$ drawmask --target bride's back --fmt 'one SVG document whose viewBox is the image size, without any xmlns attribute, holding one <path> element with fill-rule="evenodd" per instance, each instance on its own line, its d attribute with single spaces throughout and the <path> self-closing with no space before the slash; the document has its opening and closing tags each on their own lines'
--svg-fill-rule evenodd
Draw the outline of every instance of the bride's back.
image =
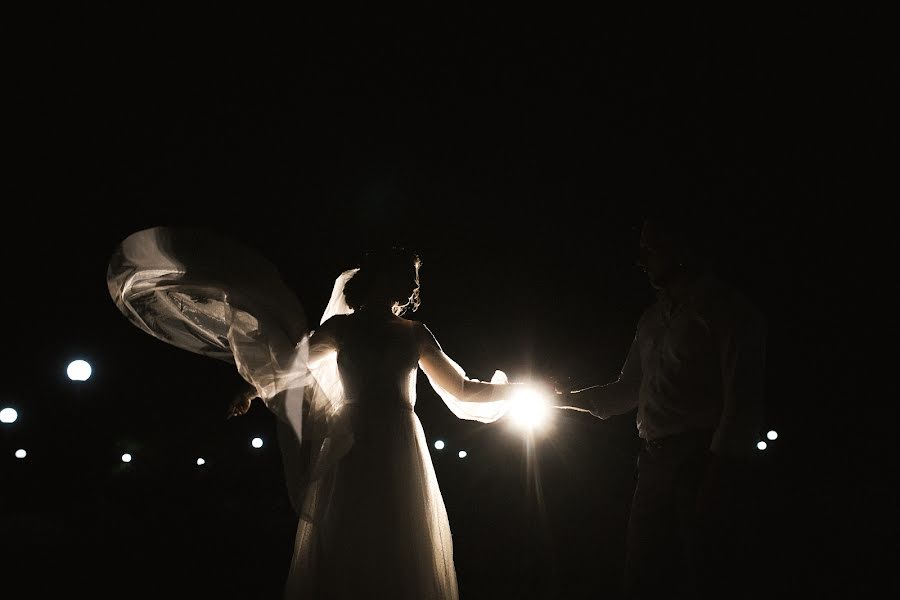
<svg viewBox="0 0 900 600">
<path fill-rule="evenodd" d="M 374 317 L 363 314 L 352 314 L 341 319 L 337 340 L 337 362 L 345 394 L 349 402 L 363 404 L 368 408 L 385 407 L 411 407 L 414 402 L 415 380 L 418 356 L 414 323 L 398 317 L 386 318 Z"/>
</svg>

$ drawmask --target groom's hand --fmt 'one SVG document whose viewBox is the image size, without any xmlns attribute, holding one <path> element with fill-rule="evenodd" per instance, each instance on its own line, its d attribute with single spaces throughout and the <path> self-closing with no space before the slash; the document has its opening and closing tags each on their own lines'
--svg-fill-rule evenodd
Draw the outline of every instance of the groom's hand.
<svg viewBox="0 0 900 600">
<path fill-rule="evenodd" d="M 561 389 L 555 385 L 553 391 L 550 395 L 549 402 L 555 407 L 561 407 L 570 403 L 571 401 L 571 394 L 569 390 Z"/>
<path fill-rule="evenodd" d="M 574 410 L 585 412 L 591 412 L 590 394 L 580 393 L 582 390 L 571 390 L 563 391 L 559 390 L 555 397 L 555 408 Z"/>
</svg>

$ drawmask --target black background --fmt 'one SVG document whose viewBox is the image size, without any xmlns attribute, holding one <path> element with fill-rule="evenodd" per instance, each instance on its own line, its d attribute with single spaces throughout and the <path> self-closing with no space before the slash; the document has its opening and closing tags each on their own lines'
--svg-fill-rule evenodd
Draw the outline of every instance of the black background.
<svg viewBox="0 0 900 600">
<path fill-rule="evenodd" d="M 403 243 L 423 256 L 421 319 L 472 377 L 486 378 L 500 368 L 513 379 L 542 378 L 573 386 L 607 382 L 618 374 L 638 317 L 654 297 L 634 262 L 643 210 L 651 203 L 677 204 L 715 227 L 717 271 L 752 298 L 769 318 L 767 424 L 781 434 L 758 459 L 763 470 L 758 578 L 737 586 L 774 597 L 866 595 L 885 581 L 896 558 L 895 470 L 887 465 L 896 414 L 889 350 L 896 335 L 896 274 L 884 266 L 896 244 L 889 234 L 892 194 L 873 184 L 889 167 L 884 149 L 895 139 L 884 106 L 897 66 L 876 14 L 747 10 L 728 12 L 613 10 L 551 13 L 452 8 L 395 15 L 346 9 L 333 14 L 50 12 L 11 16 L 4 51 L 4 325 L 7 330 L 2 405 L 17 408 L 19 421 L 1 427 L 3 597 L 22 598 L 75 589 L 106 598 L 196 592 L 202 597 L 277 598 L 292 548 L 295 518 L 286 501 L 272 417 L 259 405 L 242 419 L 224 421 L 224 408 L 241 381 L 233 367 L 176 350 L 138 331 L 118 312 L 105 287 L 106 264 L 116 244 L 135 231 L 157 225 L 196 225 L 239 238 L 274 262 L 314 320 L 324 308 L 334 278 L 368 248 Z M 504 425 L 457 421 L 421 377 L 417 410 L 429 439 L 446 439 L 447 450 L 431 452 L 450 516 L 461 598 L 614 598 L 638 442 L 632 413 L 603 422 L 563 412 L 528 456 L 521 436 Z M 91 361 L 95 375 L 83 385 L 67 381 L 64 367 L 76 357 Z M 248 446 L 255 434 L 268 440 L 258 452 Z"/>
</svg>

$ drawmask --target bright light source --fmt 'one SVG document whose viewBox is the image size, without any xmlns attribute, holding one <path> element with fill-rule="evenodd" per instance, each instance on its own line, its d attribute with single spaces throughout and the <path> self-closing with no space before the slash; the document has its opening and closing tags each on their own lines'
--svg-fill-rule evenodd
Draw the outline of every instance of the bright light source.
<svg viewBox="0 0 900 600">
<path fill-rule="evenodd" d="M 777 439 L 778 435 L 776 431 L 772 430 L 771 430 L 767 432 L 767 437 L 769 440 L 773 440 Z"/>
<path fill-rule="evenodd" d="M 546 400 L 534 390 L 527 387 L 517 393 L 512 400 L 512 405 L 510 410 L 510 414 L 516 424 L 523 428 L 531 430 L 543 424 L 548 416 L 548 404 Z"/>
<path fill-rule="evenodd" d="M 201 466 L 205 464 L 205 460 L 202 458 L 198 458 L 196 462 L 197 466 Z"/>
<path fill-rule="evenodd" d="M 257 437 L 253 439 L 251 443 L 254 448 L 261 448 L 263 445 L 263 441 L 261 438 Z"/>
<path fill-rule="evenodd" d="M 460 459 L 465 458 L 466 458 L 467 454 L 467 452 L 463 450 L 464 451 L 459 451 L 458 455 Z"/>
<path fill-rule="evenodd" d="M 767 447 L 767 445 L 765 441 L 761 441 L 757 443 L 757 448 L 760 450 L 765 450 Z"/>
<path fill-rule="evenodd" d="M 74 381 L 86 381 L 91 376 L 92 370 L 90 364 L 83 360 L 75 360 L 68 365 L 67 374 L 70 379 Z"/>
<path fill-rule="evenodd" d="M 27 453 L 24 449 L 17 449 L 15 453 L 16 458 L 22 459 L 26 457 Z"/>
<path fill-rule="evenodd" d="M 438 440 L 434 442 L 434 447 L 439 450 L 440 450 L 444 449 L 445 445 L 445 444 L 442 440 Z"/>
<path fill-rule="evenodd" d="M 18 415 L 16 411 L 12 408 L 5 408 L 0 411 L 0 422 L 5 423 L 12 423 L 16 421 Z"/>
<path fill-rule="evenodd" d="M 131 462 L 132 458 L 132 456 L 128 453 L 126 453 L 122 455 L 121 460 L 126 463 L 127 463 Z"/>
</svg>

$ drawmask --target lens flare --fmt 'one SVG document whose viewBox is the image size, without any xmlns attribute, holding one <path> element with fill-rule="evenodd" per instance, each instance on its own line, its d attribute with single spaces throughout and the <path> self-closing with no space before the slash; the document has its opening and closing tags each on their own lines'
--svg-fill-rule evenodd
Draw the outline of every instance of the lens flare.
<svg viewBox="0 0 900 600">
<path fill-rule="evenodd" d="M 538 428 L 544 425 L 549 415 L 549 411 L 548 402 L 535 389 L 526 388 L 516 393 L 512 400 L 512 405 L 510 411 L 510 415 L 514 422 L 520 427 L 524 429 L 531 430 Z"/>
</svg>

